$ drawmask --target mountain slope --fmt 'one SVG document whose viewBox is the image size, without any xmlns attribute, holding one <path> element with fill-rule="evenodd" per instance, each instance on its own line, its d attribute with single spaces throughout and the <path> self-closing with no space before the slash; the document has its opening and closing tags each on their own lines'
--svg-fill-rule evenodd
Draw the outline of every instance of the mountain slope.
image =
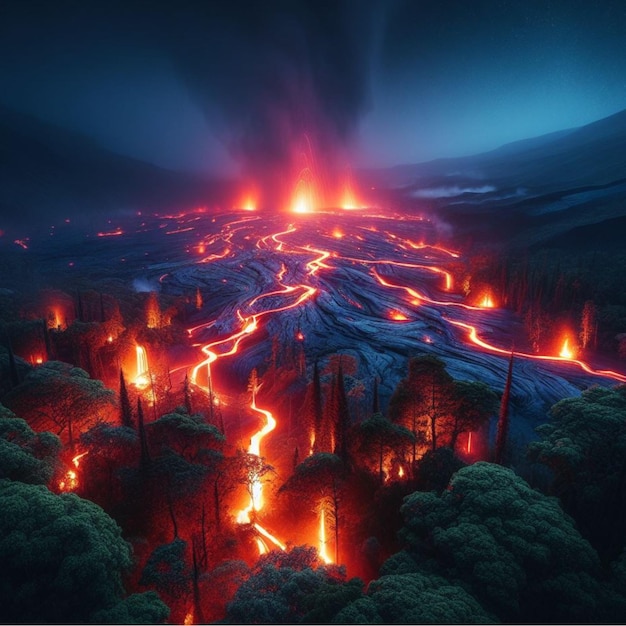
<svg viewBox="0 0 626 626">
<path fill-rule="evenodd" d="M 411 199 L 414 210 L 434 210 L 439 217 L 455 226 L 457 231 L 471 240 L 500 241 L 504 244 L 523 247 L 545 243 L 571 230 L 626 216 L 626 109 L 614 115 L 582 127 L 508 144 L 490 152 L 462 158 L 444 159 L 422 164 L 401 166 L 371 173 L 378 183 L 394 188 L 398 196 Z"/>
<path fill-rule="evenodd" d="M 85 137 L 4 108 L 0 108 L 0 228 L 6 230 L 24 227 L 35 228 L 39 224 L 46 229 L 54 219 L 69 217 L 111 217 L 118 211 L 157 210 L 175 210 L 185 205 L 202 202 L 210 189 L 215 200 L 223 189 L 223 184 L 184 173 L 170 171 L 107 151 Z"/>
</svg>

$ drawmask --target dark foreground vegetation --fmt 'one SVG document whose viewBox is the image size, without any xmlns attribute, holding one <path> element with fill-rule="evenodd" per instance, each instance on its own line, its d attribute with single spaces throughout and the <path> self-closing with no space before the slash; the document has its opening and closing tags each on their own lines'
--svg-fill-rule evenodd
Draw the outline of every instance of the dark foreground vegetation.
<svg viewBox="0 0 626 626">
<path fill-rule="evenodd" d="M 377 384 L 360 381 L 358 363 L 346 354 L 308 363 L 300 345 L 274 346 L 263 370 L 251 371 L 248 392 L 228 395 L 228 403 L 192 384 L 168 361 L 175 347 L 188 345 L 184 323 L 207 295 L 193 292 L 188 298 L 170 299 L 84 283 L 79 290 L 61 286 L 31 294 L 3 293 L 0 359 L 0 599 L 3 621 L 17 623 L 494 623 L 623 623 L 626 611 L 626 386 L 594 387 L 554 405 L 527 450 L 513 450 L 507 434 L 508 386 L 500 394 L 483 384 L 454 380 L 440 359 L 423 355 L 411 359 L 386 408 L 379 406 Z M 483 281 L 524 318 L 531 343 L 540 349 L 562 317 L 577 329 L 582 349 L 623 359 L 621 333 L 626 330 L 623 277 L 601 252 L 589 259 L 537 254 L 505 263 L 476 257 L 469 269 L 458 268 L 459 278 L 478 292 Z M 261 404 L 293 408 L 290 419 L 279 426 L 265 458 L 247 453 L 245 440 L 257 420 L 247 405 L 258 389 Z M 267 506 L 247 523 L 236 522 L 254 476 L 265 481 Z M 255 520 L 285 539 L 286 548 L 259 556 Z M 145 346 L 151 369 L 148 384 L 135 381 L 134 351 L 137 344 Z M 323 509 L 328 531 L 328 564 L 317 552 L 317 525 Z M 509 466 L 521 453 L 529 461 L 518 467 Z"/>
</svg>

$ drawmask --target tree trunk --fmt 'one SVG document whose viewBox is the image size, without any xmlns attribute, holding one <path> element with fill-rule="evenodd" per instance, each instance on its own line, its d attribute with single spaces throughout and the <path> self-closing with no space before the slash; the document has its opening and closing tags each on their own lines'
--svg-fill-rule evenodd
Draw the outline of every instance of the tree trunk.
<svg viewBox="0 0 626 626">
<path fill-rule="evenodd" d="M 221 512 L 219 492 L 218 485 L 218 480 L 214 480 L 214 500 L 215 520 L 217 532 L 221 531 Z"/>
</svg>

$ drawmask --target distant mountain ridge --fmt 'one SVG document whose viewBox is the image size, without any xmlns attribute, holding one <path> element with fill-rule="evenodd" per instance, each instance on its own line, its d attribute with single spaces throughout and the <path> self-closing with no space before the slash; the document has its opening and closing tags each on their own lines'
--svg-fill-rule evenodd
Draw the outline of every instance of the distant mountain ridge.
<svg viewBox="0 0 626 626">
<path fill-rule="evenodd" d="M 46 228 L 52 220 L 69 216 L 102 217 L 121 211 L 154 210 L 175 210 L 185 204 L 201 203 L 211 196 L 207 191 L 212 190 L 213 197 L 219 197 L 223 185 L 217 181 L 186 173 L 171 171 L 108 151 L 86 137 L 47 123 L 27 115 L 0 106 L 0 230 L 27 226 L 34 228 L 43 221 Z"/>
<path fill-rule="evenodd" d="M 400 166 L 369 172 L 376 184 L 394 189 L 399 197 L 411 199 L 414 210 L 435 210 L 438 216 L 472 239 L 487 240 L 500 238 L 503 244 L 519 246 L 538 245 L 560 237 L 573 228 L 581 229 L 590 224 L 598 225 L 593 232 L 597 234 L 604 232 L 600 224 L 626 215 L 626 109 L 611 116 L 583 126 L 507 144 L 491 151 L 467 157 L 440 159 L 426 163 Z M 564 237 L 561 242 L 580 240 Z"/>
</svg>

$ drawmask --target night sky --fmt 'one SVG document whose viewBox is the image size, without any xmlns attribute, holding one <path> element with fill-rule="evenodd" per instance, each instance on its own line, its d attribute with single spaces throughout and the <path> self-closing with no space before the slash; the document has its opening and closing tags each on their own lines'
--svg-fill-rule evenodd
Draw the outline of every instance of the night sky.
<svg viewBox="0 0 626 626">
<path fill-rule="evenodd" d="M 510 1 L 480 0 L 441 1 L 267 2 L 41 2 L 5 0 L 0 7 L 0 103 L 91 136 L 110 149 L 167 167 L 223 174 L 284 167 L 303 147 L 305 133 L 319 159 L 356 166 L 381 166 L 475 153 L 512 141 L 591 122 L 626 108 L 626 4 L 622 1 Z"/>
</svg>

